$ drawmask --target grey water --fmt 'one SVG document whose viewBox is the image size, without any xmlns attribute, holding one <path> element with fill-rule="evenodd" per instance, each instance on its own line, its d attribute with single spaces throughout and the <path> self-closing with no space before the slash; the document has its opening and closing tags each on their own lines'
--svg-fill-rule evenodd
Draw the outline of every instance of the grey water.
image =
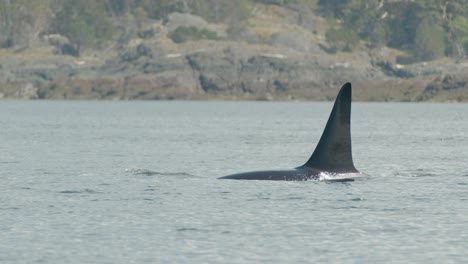
<svg viewBox="0 0 468 264">
<path fill-rule="evenodd" d="M 249 181 L 219 180 L 215 178 L 238 172 L 267 169 L 288 169 L 301 165 L 308 159 L 320 137 L 333 103 L 292 102 L 115 102 L 0 101 L 0 263 L 326 263 L 364 263 L 381 262 L 404 263 L 463 263 L 468 261 L 468 104 L 353 103 L 352 123 L 353 155 L 356 167 L 371 177 L 346 183 Z"/>
</svg>

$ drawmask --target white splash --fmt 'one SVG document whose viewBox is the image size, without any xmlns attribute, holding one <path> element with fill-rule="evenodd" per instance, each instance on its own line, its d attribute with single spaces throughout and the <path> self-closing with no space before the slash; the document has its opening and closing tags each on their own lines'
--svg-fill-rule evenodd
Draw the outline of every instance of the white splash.
<svg viewBox="0 0 468 264">
<path fill-rule="evenodd" d="M 318 176 L 318 180 L 321 181 L 326 181 L 341 180 L 359 178 L 368 177 L 368 175 L 360 172 L 352 173 L 339 173 L 325 172 L 321 172 Z"/>
</svg>

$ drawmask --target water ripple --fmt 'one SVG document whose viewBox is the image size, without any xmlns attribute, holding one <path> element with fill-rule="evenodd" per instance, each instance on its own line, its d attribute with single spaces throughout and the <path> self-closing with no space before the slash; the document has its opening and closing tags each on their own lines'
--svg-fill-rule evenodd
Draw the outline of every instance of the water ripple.
<svg viewBox="0 0 468 264">
<path fill-rule="evenodd" d="M 417 169 L 415 170 L 411 170 L 396 172 L 395 175 L 398 176 L 419 177 L 438 177 L 439 175 L 435 173 L 426 171 L 426 170 L 421 169 Z"/>
<path fill-rule="evenodd" d="M 21 208 L 15 207 L 9 207 L 5 208 L 0 208 L 0 210 L 18 210 Z"/>
<path fill-rule="evenodd" d="M 21 162 L 18 161 L 0 161 L 0 164 L 17 164 Z"/>
<path fill-rule="evenodd" d="M 199 232 L 197 231 L 202 231 L 201 229 L 188 227 L 183 227 L 181 228 L 177 228 L 176 231 L 181 232 L 194 231 Z"/>
<path fill-rule="evenodd" d="M 289 197 L 288 200 L 302 200 L 305 198 L 303 197 Z"/>
<path fill-rule="evenodd" d="M 135 175 L 154 176 L 172 176 L 177 177 L 188 178 L 197 177 L 197 176 L 190 174 L 186 172 L 161 172 L 144 169 L 126 169 L 126 172 Z"/>
<path fill-rule="evenodd" d="M 93 194 L 100 193 L 100 192 L 90 189 L 84 189 L 82 190 L 67 190 L 61 191 L 58 193 L 69 194 L 77 194 L 84 193 Z"/>
</svg>

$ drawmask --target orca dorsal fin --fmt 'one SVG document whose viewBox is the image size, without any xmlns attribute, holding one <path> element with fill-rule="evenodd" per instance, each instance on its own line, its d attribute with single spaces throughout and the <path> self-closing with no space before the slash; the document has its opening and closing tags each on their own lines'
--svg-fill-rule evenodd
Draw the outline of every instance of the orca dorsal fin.
<svg viewBox="0 0 468 264">
<path fill-rule="evenodd" d="M 312 155 L 304 166 L 329 172 L 341 173 L 344 172 L 358 172 L 354 166 L 352 158 L 351 136 L 350 129 L 351 107 L 352 88 L 350 83 L 346 83 L 342 87 L 336 98 L 333 108 L 321 138 Z"/>
</svg>

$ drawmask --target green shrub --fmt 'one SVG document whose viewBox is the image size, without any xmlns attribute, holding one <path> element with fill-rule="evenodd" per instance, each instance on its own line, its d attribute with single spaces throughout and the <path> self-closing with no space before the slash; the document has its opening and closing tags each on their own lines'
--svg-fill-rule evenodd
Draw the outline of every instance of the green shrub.
<svg viewBox="0 0 468 264">
<path fill-rule="evenodd" d="M 201 29 L 201 30 L 193 26 L 188 27 L 186 26 L 179 26 L 173 32 L 169 33 L 169 37 L 176 43 L 181 43 L 189 41 L 199 40 L 203 39 L 218 40 L 219 38 L 216 32 L 210 31 L 205 29 Z"/>
<path fill-rule="evenodd" d="M 356 46 L 359 42 L 359 37 L 353 30 L 344 28 L 330 28 L 326 33 L 326 37 L 327 41 L 331 43 L 337 50 L 346 51 L 352 51 Z"/>
<path fill-rule="evenodd" d="M 417 63 L 421 61 L 420 58 L 413 56 L 415 55 L 410 54 L 407 54 L 403 55 L 398 55 L 396 58 L 396 63 L 405 65 L 410 64 Z"/>
</svg>

